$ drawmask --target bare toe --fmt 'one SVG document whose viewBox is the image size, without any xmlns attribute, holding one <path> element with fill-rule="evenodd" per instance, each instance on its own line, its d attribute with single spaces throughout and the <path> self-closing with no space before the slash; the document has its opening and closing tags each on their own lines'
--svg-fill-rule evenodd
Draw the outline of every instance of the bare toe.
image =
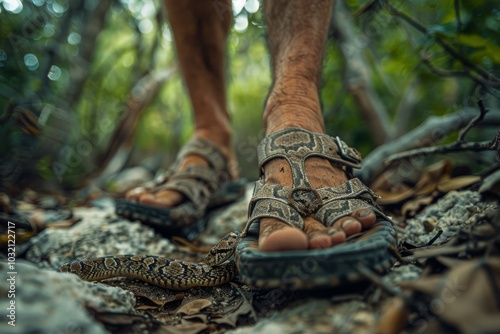
<svg viewBox="0 0 500 334">
<path fill-rule="evenodd" d="M 334 223 L 333 228 L 336 229 L 344 231 L 347 236 L 358 233 L 362 230 L 363 227 L 361 223 L 350 216 L 346 216 L 339 219 Z"/>
<path fill-rule="evenodd" d="M 276 251 L 301 250 L 308 248 L 308 238 L 301 230 L 294 228 L 282 222 L 272 219 L 262 219 L 261 223 L 259 241 L 259 250 L 271 252 Z"/>
<path fill-rule="evenodd" d="M 138 201 L 141 203 L 155 206 L 166 207 L 171 207 L 177 205 L 183 201 L 183 195 L 175 191 L 165 190 L 158 193 L 154 195 L 149 193 L 144 193 L 138 197 Z"/>
<path fill-rule="evenodd" d="M 333 245 L 331 236 L 326 234 L 320 234 L 312 237 L 309 242 L 309 245 L 311 249 L 322 249 L 329 248 Z"/>
<path fill-rule="evenodd" d="M 143 187 L 136 187 L 126 192 L 124 197 L 125 197 L 126 200 L 138 200 L 139 196 L 140 196 L 146 192 L 146 189 Z"/>
<path fill-rule="evenodd" d="M 351 216 L 361 223 L 363 230 L 370 228 L 375 222 L 376 220 L 376 216 L 375 212 L 369 209 L 361 209 L 351 214 Z"/>
</svg>

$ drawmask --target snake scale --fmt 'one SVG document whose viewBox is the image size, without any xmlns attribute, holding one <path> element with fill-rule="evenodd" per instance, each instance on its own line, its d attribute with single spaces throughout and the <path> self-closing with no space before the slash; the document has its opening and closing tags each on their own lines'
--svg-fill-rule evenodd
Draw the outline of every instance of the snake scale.
<svg viewBox="0 0 500 334">
<path fill-rule="evenodd" d="M 59 272 L 70 272 L 87 281 L 95 281 L 118 277 L 125 277 L 140 280 L 159 287 L 174 290 L 184 290 L 196 287 L 216 286 L 230 281 L 237 275 L 236 261 L 230 259 L 234 253 L 241 236 L 236 232 L 230 232 L 209 251 L 202 263 L 195 263 L 149 255 L 123 255 L 74 260 L 63 265 L 59 268 Z"/>
</svg>

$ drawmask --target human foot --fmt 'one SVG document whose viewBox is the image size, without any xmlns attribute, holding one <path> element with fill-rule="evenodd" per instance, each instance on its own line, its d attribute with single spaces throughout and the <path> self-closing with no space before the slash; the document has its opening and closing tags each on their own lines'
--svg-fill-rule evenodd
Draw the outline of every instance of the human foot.
<svg viewBox="0 0 500 334">
<path fill-rule="evenodd" d="M 205 220 L 202 219 L 210 208 L 235 201 L 243 195 L 245 186 L 242 181 L 233 181 L 234 175 L 230 171 L 226 156 L 221 151 L 218 146 L 207 140 L 200 137 L 195 137 L 187 143 L 179 154 L 176 162 L 172 165 L 169 173 L 161 180 L 157 180 L 155 187 L 137 188 L 127 193 L 126 200 L 118 200 L 116 204 L 116 214 L 132 220 L 139 220 L 166 235 L 179 235 L 191 240 L 205 228 Z"/>
<path fill-rule="evenodd" d="M 304 229 L 300 230 L 278 220 L 269 218 L 261 220 L 259 244 L 260 249 L 264 251 L 297 250 L 312 248 L 327 248 L 345 242 L 346 238 L 370 227 L 375 221 L 375 213 L 369 209 L 360 209 L 347 216 L 338 219 L 331 227 L 327 227 L 310 215 L 304 218 Z M 348 181 L 344 170 L 334 166 L 324 158 L 311 157 L 305 163 L 305 169 L 313 189 L 338 186 Z M 264 167 L 264 178 L 266 183 L 279 184 L 292 187 L 291 169 L 285 159 L 276 159 L 267 163 Z"/>
<path fill-rule="evenodd" d="M 180 152 L 176 161 L 169 169 L 166 175 L 155 181 L 155 187 L 138 187 L 128 191 L 125 195 L 125 199 L 131 201 L 136 201 L 140 203 L 161 207 L 174 207 L 188 200 L 185 192 L 165 185 L 169 178 L 177 179 L 185 173 L 196 172 L 192 175 L 184 175 L 189 178 L 196 178 L 200 170 L 205 171 L 205 175 L 201 177 L 202 181 L 210 188 L 215 188 L 218 186 L 214 182 L 221 183 L 237 179 L 236 164 L 233 151 L 228 147 L 220 145 L 213 144 L 212 141 L 202 138 L 194 137 L 191 142 L 197 142 L 196 146 L 191 148 L 190 143 Z M 209 191 L 213 192 L 214 189 L 207 189 Z"/>
<path fill-rule="evenodd" d="M 264 177 L 257 185 L 252 212 L 253 217 L 261 218 L 259 244 L 260 250 L 267 251 L 298 250 L 313 248 L 328 248 L 343 242 L 350 236 L 370 228 L 375 223 L 376 217 L 374 210 L 375 206 L 373 193 L 357 179 L 348 180 L 346 172 L 338 166 L 357 167 L 360 159 L 358 153 L 330 137 L 316 134 L 300 129 L 285 129 L 268 137 L 259 149 L 259 160 L 263 167 Z M 343 148 L 338 150 L 339 144 Z"/>
</svg>

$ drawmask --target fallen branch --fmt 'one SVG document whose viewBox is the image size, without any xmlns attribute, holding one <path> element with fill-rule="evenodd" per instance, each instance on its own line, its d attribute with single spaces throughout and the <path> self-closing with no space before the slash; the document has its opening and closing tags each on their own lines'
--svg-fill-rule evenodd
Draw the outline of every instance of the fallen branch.
<svg viewBox="0 0 500 334">
<path fill-rule="evenodd" d="M 481 151 L 492 150 L 496 147 L 495 143 L 496 137 L 492 141 L 474 142 L 465 142 L 465 137 L 467 133 L 481 121 L 482 121 L 490 109 L 485 107 L 483 99 L 479 97 L 478 104 L 480 113 L 470 120 L 468 124 L 462 129 L 460 131 L 458 139 L 453 143 L 447 145 L 427 147 L 420 148 L 391 155 L 384 163 L 385 166 L 389 166 L 393 163 L 406 159 L 428 155 L 441 154 L 464 151 Z"/>
<path fill-rule="evenodd" d="M 484 141 L 480 142 L 470 142 L 468 143 L 458 142 L 447 145 L 440 146 L 426 147 L 411 150 L 395 154 L 390 156 L 384 161 L 384 165 L 388 166 L 394 163 L 405 159 L 417 157 L 430 155 L 450 153 L 464 151 L 485 151 L 492 150 L 493 141 Z"/>
<path fill-rule="evenodd" d="M 484 102 L 482 98 L 479 98 L 478 102 L 478 105 L 480 113 L 469 122 L 464 129 L 461 130 L 457 142 L 462 143 L 464 142 L 465 138 L 465 136 L 469 131 L 472 128 L 484 119 L 485 115 L 488 113 L 489 109 L 484 106 Z"/>
<path fill-rule="evenodd" d="M 363 169 L 355 174 L 366 183 L 369 183 L 379 174 L 386 169 L 384 162 L 387 158 L 395 154 L 405 151 L 423 147 L 435 146 L 442 138 L 451 133 L 465 127 L 473 118 L 477 116 L 477 110 L 473 108 L 465 108 L 454 113 L 439 117 L 436 116 L 430 117 L 421 125 L 394 141 L 389 142 L 375 149 L 363 160 Z M 496 109 L 486 115 L 484 124 L 491 126 L 500 124 L 500 110 Z"/>
</svg>

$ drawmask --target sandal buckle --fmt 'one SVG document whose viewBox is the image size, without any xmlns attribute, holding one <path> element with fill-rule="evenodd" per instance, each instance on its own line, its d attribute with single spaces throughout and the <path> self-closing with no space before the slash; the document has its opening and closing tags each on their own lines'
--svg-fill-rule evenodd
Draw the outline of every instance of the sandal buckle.
<svg viewBox="0 0 500 334">
<path fill-rule="evenodd" d="M 298 187 L 291 191 L 288 197 L 287 203 L 293 208 L 302 216 L 308 216 L 316 212 L 323 204 L 320 194 L 314 189 L 306 187 Z"/>
<path fill-rule="evenodd" d="M 357 157 L 348 153 L 347 148 L 347 144 L 346 144 L 337 136 L 334 138 L 339 149 L 339 155 L 344 159 L 349 162 L 356 163 L 354 164 L 358 164 L 362 161 Z"/>
</svg>

